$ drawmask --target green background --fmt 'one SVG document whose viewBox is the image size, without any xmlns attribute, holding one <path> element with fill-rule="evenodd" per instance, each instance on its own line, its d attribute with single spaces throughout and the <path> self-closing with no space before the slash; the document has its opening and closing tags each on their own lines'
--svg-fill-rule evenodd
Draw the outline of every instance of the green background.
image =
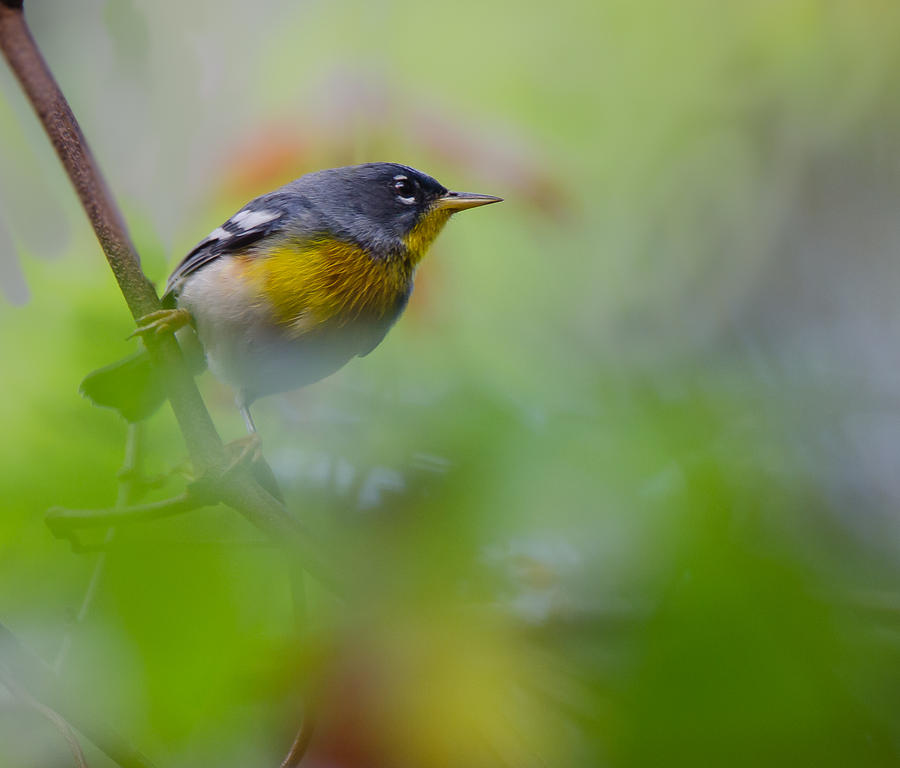
<svg viewBox="0 0 900 768">
<path fill-rule="evenodd" d="M 900 9 L 883 0 L 646 0 L 297 2 L 26 1 L 33 30 L 120 201 L 151 279 L 160 284 L 183 253 L 250 198 L 317 167 L 389 159 L 422 168 L 452 188 L 501 195 L 505 203 L 454 218 L 421 267 L 411 307 L 377 352 L 306 390 L 263 400 L 254 410 L 266 453 L 296 514 L 314 530 L 325 556 L 352 586 L 341 598 L 308 579 L 306 615 L 296 619 L 284 555 L 235 513 L 222 507 L 117 530 L 86 615 L 77 617 L 99 555 L 73 553 L 43 522 L 48 507 L 107 508 L 115 501 L 127 427 L 77 395 L 82 375 L 133 350 L 130 317 L 67 181 L 5 66 L 0 74 L 0 621 L 50 664 L 68 644 L 59 679 L 162 767 L 278 765 L 311 697 L 320 716 L 310 766 L 892 766 L 900 762 L 900 483 L 898 149 Z M 0 688 L 0 766 L 72 765 L 59 732 Z M 167 406 L 141 428 L 141 470 L 162 477 L 147 499 L 176 494 L 185 482 L 185 448 Z M 199 382 L 224 437 L 243 434 L 230 392 L 206 373 Z M 110 764 L 83 739 L 91 768 Z"/>
</svg>

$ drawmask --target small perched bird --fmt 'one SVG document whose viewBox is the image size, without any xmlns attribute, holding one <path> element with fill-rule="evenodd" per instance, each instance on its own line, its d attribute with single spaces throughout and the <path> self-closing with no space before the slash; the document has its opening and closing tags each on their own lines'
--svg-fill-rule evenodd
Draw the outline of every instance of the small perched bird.
<svg viewBox="0 0 900 768">
<path fill-rule="evenodd" d="M 190 322 L 195 328 L 211 370 L 236 390 L 238 404 L 250 432 L 256 432 L 248 407 L 259 397 L 304 386 L 335 372 L 355 356 L 368 355 L 381 341 L 408 303 L 417 265 L 453 213 L 502 200 L 495 196 L 449 191 L 435 179 L 411 167 L 392 163 L 371 163 L 310 173 L 248 203 L 189 252 L 170 275 L 163 298 L 164 309 L 142 319 L 137 334 L 174 331 Z M 115 408 L 132 422 L 147 417 L 164 398 L 162 383 L 145 353 L 141 353 L 87 375 L 81 391 L 97 404 Z"/>
</svg>

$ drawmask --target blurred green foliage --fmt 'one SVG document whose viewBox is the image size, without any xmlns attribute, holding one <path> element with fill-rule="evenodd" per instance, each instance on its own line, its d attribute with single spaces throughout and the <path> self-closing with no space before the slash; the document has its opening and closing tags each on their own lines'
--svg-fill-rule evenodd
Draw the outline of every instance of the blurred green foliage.
<svg viewBox="0 0 900 768">
<path fill-rule="evenodd" d="M 409 162 L 454 187 L 503 195 L 507 202 L 452 223 L 421 269 L 412 306 L 378 352 L 304 391 L 260 402 L 255 417 L 292 512 L 306 522 L 352 587 L 340 598 L 309 580 L 306 616 L 296 617 L 284 555 L 232 511 L 219 507 L 116 531 L 90 609 L 77 621 L 99 554 L 74 553 L 43 524 L 48 507 L 99 508 L 115 503 L 126 425 L 77 396 L 82 375 L 131 351 L 130 318 L 66 183 L 8 72 L 0 71 L 0 357 L 4 390 L 0 403 L 0 621 L 50 664 L 70 640 L 60 679 L 163 767 L 273 765 L 284 756 L 309 695 L 320 716 L 309 765 L 486 766 L 892 766 L 900 760 L 900 612 L 896 462 L 900 440 L 896 355 L 899 227 L 895 224 L 899 10 L 879 0 L 622 1 L 567 0 L 541 8 L 510 2 L 304 2 L 152 4 L 27 0 L 32 27 L 123 204 L 149 276 L 159 282 L 184 251 L 252 196 L 314 168 L 378 158 Z M 70 763 L 59 733 L 0 689 L 0 766 Z M 164 498 L 184 487 L 184 445 L 166 408 L 142 427 L 141 471 L 161 479 L 145 498 Z M 200 382 L 225 437 L 242 434 L 230 392 L 206 375 Z M 86 743 L 91 768 L 110 763 Z"/>
</svg>

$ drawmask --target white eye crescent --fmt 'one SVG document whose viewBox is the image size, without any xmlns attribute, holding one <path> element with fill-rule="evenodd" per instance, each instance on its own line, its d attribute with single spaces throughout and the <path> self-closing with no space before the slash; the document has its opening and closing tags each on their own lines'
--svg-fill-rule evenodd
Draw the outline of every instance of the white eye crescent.
<svg viewBox="0 0 900 768">
<path fill-rule="evenodd" d="M 416 200 L 416 183 L 404 175 L 393 176 L 393 188 L 400 202 L 409 205 L 415 204 Z"/>
</svg>

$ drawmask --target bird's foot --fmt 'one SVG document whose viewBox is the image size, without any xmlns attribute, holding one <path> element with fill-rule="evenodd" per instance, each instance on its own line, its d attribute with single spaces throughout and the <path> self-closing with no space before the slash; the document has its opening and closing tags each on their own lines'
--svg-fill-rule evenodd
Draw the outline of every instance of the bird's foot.
<svg viewBox="0 0 900 768">
<path fill-rule="evenodd" d="M 224 472 L 226 474 L 242 466 L 248 466 L 256 481 L 277 500 L 283 502 L 284 498 L 276 478 L 271 468 L 264 458 L 261 439 L 257 432 L 252 432 L 245 437 L 229 443 L 225 446 L 226 454 L 230 460 Z"/>
<path fill-rule="evenodd" d="M 264 461 L 262 450 L 262 441 L 258 433 L 252 432 L 246 436 L 228 443 L 225 447 L 229 461 L 224 473 L 227 473 L 244 464 L 254 465 Z"/>
<path fill-rule="evenodd" d="M 138 335 L 142 336 L 150 334 L 158 335 L 166 333 L 173 333 L 192 322 L 191 313 L 184 309 L 179 308 L 175 309 L 164 309 L 147 314 L 139 319 L 137 328 L 129 335 L 129 339 Z"/>
</svg>

